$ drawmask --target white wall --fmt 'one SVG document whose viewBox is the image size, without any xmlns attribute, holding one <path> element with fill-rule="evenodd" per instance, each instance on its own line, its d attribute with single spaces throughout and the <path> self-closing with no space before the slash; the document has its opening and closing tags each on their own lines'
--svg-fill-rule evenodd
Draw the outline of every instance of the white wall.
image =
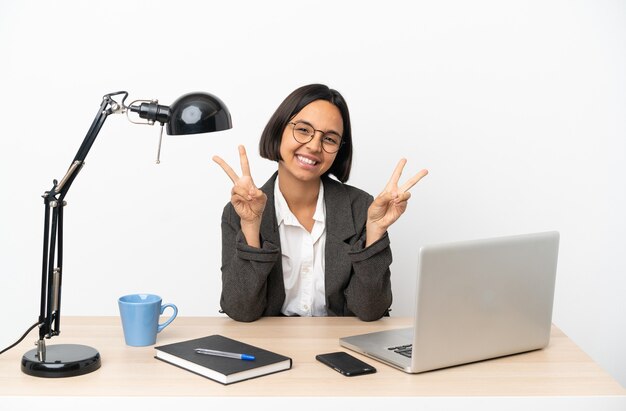
<svg viewBox="0 0 626 411">
<path fill-rule="evenodd" d="M 626 7 L 623 1 L 442 1 L 421 3 L 394 1 L 145 1 L 0 1 L 0 122 L 0 176 L 2 185 L 0 223 L 0 310 L 3 314 L 0 347 L 9 345 L 37 320 L 42 240 L 43 202 L 39 196 L 64 175 L 90 124 L 105 93 L 127 89 L 131 99 L 158 98 L 166 105 L 188 91 L 205 90 L 220 96 L 232 110 L 234 129 L 219 134 L 165 139 L 161 165 L 154 164 L 159 128 L 130 125 L 122 115 L 108 118 L 66 200 L 63 310 L 66 315 L 117 315 L 116 297 L 128 292 L 153 292 L 178 305 L 181 316 L 218 315 L 220 287 L 220 214 L 229 196 L 230 182 L 209 157 L 217 153 L 237 165 L 236 145 L 247 145 L 256 182 L 262 184 L 276 166 L 256 155 L 259 134 L 274 109 L 293 88 L 319 81 L 343 92 L 351 108 L 356 149 L 351 183 L 375 194 L 381 190 L 400 156 L 409 158 L 407 174 L 426 166 L 432 173 L 414 189 L 408 211 L 392 229 L 394 315 L 411 315 L 418 248 L 421 244 L 555 229 L 561 231 L 561 250 L 553 321 L 602 366 L 626 387 L 626 322 L 624 239 L 626 235 L 624 176 L 626 172 Z"/>
</svg>

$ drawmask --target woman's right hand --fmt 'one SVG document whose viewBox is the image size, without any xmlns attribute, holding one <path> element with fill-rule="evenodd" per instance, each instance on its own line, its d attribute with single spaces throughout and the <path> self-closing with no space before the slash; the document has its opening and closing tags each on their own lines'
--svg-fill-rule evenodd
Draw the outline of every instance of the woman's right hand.
<svg viewBox="0 0 626 411">
<path fill-rule="evenodd" d="M 225 172 L 232 181 L 234 185 L 231 191 L 231 202 L 240 218 L 243 232 L 249 245 L 259 247 L 259 234 L 262 215 L 267 201 L 267 195 L 256 187 L 251 176 L 248 159 L 244 146 L 238 146 L 242 173 L 241 178 L 220 156 L 214 156 L 213 159 Z"/>
</svg>

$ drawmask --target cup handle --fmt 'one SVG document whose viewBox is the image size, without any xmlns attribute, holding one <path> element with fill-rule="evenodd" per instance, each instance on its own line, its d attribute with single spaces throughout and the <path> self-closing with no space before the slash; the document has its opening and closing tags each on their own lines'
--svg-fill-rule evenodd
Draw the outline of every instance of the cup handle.
<svg viewBox="0 0 626 411">
<path fill-rule="evenodd" d="M 169 319 L 162 324 L 158 324 L 157 331 L 158 334 L 160 332 L 167 326 L 176 318 L 178 311 L 177 307 L 173 304 L 168 304 L 161 305 L 161 314 L 163 314 L 166 308 L 170 307 L 173 309 L 173 313 Z"/>
</svg>

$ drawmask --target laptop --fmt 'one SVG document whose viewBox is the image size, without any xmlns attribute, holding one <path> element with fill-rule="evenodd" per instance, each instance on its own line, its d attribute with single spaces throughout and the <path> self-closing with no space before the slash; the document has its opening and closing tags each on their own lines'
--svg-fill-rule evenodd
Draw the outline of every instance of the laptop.
<svg viewBox="0 0 626 411">
<path fill-rule="evenodd" d="M 559 232 L 545 232 L 424 246 L 419 251 L 416 300 L 413 327 L 351 336 L 340 338 L 340 345 L 408 373 L 418 373 L 544 348 L 549 344 L 559 243 Z"/>
</svg>

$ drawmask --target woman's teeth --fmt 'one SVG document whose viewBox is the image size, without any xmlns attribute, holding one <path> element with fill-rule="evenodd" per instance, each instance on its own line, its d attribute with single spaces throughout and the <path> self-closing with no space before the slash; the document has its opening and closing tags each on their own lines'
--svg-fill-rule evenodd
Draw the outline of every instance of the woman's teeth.
<svg viewBox="0 0 626 411">
<path fill-rule="evenodd" d="M 301 156 L 297 156 L 298 160 L 306 164 L 313 165 L 317 164 L 317 162 L 308 158 Z"/>
</svg>

